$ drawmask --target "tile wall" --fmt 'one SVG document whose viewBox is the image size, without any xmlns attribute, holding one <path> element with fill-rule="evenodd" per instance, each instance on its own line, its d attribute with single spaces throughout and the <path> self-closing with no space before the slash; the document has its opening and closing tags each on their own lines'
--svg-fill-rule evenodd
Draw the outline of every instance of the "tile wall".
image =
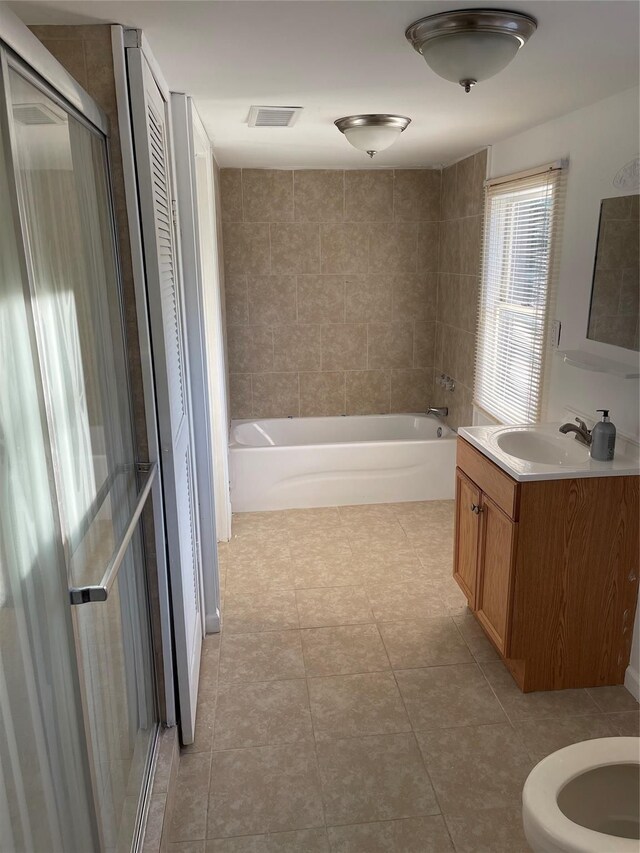
<svg viewBox="0 0 640 853">
<path fill-rule="evenodd" d="M 454 427 L 472 424 L 472 401 L 479 278 L 481 253 L 484 182 L 486 174 L 486 149 L 444 169 L 442 173 L 439 274 L 434 361 L 434 396 L 435 404 L 449 406 L 449 424 Z M 455 380 L 454 392 L 445 391 L 435 380 L 443 372 Z"/>
<path fill-rule="evenodd" d="M 221 176 L 231 413 L 233 418 L 350 415 L 424 410 L 431 401 L 437 303 L 441 181 L 440 170 L 364 170 L 360 171 L 221 169 Z"/>
</svg>

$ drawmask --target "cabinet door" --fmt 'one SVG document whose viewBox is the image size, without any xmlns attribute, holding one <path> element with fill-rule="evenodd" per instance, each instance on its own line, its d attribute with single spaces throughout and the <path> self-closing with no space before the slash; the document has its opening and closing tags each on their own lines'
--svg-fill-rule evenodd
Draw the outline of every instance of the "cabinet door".
<svg viewBox="0 0 640 853">
<path fill-rule="evenodd" d="M 479 556 L 479 574 L 477 588 L 477 617 L 500 652 L 507 658 L 508 653 L 513 574 L 515 563 L 517 524 L 504 514 L 492 500 L 483 493 L 480 516 L 482 520 L 481 525 Z"/>
<path fill-rule="evenodd" d="M 481 493 L 476 485 L 457 468 L 456 473 L 456 517 L 454 571 L 454 577 L 466 596 L 471 609 L 476 610 L 476 586 L 480 525 L 480 516 L 478 511 L 481 504 Z"/>
</svg>

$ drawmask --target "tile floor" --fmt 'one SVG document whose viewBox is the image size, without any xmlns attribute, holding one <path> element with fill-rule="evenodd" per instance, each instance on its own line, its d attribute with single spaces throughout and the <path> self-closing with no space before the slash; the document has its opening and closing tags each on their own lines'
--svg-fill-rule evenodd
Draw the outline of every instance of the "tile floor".
<svg viewBox="0 0 640 853">
<path fill-rule="evenodd" d="M 638 705 L 623 687 L 522 695 L 469 612 L 452 576 L 453 502 L 428 502 L 242 514 L 234 518 L 234 539 L 219 549 L 223 590 L 223 634 L 206 639 L 202 664 L 196 741 L 182 752 L 168 851 L 172 853 L 515 853 L 528 850 L 520 824 L 520 793 L 529 770 L 546 754 L 578 739 L 638 732 Z"/>
</svg>

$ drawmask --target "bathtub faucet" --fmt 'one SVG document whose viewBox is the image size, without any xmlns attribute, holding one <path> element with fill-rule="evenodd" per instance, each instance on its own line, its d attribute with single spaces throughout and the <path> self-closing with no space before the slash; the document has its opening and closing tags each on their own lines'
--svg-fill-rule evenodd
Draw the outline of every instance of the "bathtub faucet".
<svg viewBox="0 0 640 853">
<path fill-rule="evenodd" d="M 432 414 L 438 417 L 443 418 L 448 415 L 448 407 L 428 407 L 426 414 L 428 415 Z"/>
</svg>

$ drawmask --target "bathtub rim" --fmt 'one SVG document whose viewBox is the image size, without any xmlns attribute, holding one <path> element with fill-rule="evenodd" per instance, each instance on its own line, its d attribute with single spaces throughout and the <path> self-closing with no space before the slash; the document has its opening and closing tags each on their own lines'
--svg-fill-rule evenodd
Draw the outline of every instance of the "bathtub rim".
<svg viewBox="0 0 640 853">
<path fill-rule="evenodd" d="M 279 448 L 284 449 L 303 448 L 348 447 L 365 446 L 370 447 L 376 445 L 387 447 L 400 444 L 428 444 L 438 442 L 454 440 L 457 438 L 457 430 L 445 423 L 438 417 L 424 413 L 393 413 L 366 415 L 311 416 L 318 420 L 333 420 L 339 418 L 380 418 L 400 416 L 427 418 L 450 431 L 448 435 L 432 438 L 405 438 L 361 440 L 350 441 L 295 444 L 251 445 L 239 444 L 233 437 L 233 431 L 236 426 L 247 423 L 255 423 L 259 421 L 285 421 L 308 420 L 303 416 L 280 418 L 255 418 L 235 419 L 231 420 L 229 435 L 229 450 L 253 450 L 258 451 L 273 450 Z"/>
</svg>

